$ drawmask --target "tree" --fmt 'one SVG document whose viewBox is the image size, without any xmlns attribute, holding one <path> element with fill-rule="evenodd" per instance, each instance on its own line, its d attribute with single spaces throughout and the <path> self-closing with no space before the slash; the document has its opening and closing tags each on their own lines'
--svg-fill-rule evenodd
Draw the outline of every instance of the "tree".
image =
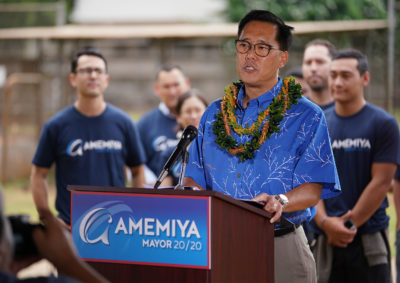
<svg viewBox="0 0 400 283">
<path fill-rule="evenodd" d="M 229 0 L 229 6 L 227 12 L 230 21 L 237 22 L 250 10 L 255 9 L 263 9 L 271 11 L 287 21 L 311 21 L 334 20 L 379 19 L 386 18 L 386 0 L 312 0 L 308 1 L 300 0 Z"/>
<path fill-rule="evenodd" d="M 63 15 L 67 18 L 71 11 L 73 6 L 74 0 L 1 0 L 1 5 L 4 7 L 3 10 L 0 7 L 0 28 L 24 27 L 35 26 L 52 26 L 56 24 L 56 11 L 37 10 L 35 6 L 42 5 L 47 3 L 51 3 L 64 2 L 66 9 L 66 15 Z"/>
</svg>

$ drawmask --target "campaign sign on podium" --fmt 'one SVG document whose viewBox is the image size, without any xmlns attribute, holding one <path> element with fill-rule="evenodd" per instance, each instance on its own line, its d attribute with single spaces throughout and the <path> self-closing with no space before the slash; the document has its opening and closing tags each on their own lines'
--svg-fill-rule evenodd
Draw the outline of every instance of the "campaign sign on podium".
<svg viewBox="0 0 400 283">
<path fill-rule="evenodd" d="M 103 192 L 73 191 L 71 195 L 73 206 L 71 210 L 72 236 L 80 257 L 87 261 L 123 263 L 129 263 L 143 265 L 168 266 L 188 268 L 211 269 L 210 250 L 210 198 L 198 196 L 164 195 L 138 194 Z"/>
</svg>

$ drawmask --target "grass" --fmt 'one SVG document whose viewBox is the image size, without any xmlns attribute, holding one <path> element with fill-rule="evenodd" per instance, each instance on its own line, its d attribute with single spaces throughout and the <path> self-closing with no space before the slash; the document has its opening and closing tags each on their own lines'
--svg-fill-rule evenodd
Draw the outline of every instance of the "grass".
<svg viewBox="0 0 400 283">
<path fill-rule="evenodd" d="M 5 202 L 5 211 L 7 215 L 16 214 L 24 214 L 29 215 L 32 222 L 38 222 L 38 214 L 35 208 L 31 192 L 29 189 L 29 180 L 25 179 L 20 180 L 15 180 L 5 183 L 3 187 Z M 55 195 L 54 177 L 50 176 L 48 180 L 49 180 L 49 204 L 52 210 L 56 213 L 54 205 Z"/>
<path fill-rule="evenodd" d="M 389 206 L 387 209 L 387 213 L 390 217 L 389 228 L 389 237 L 391 253 L 392 257 L 396 256 L 395 255 L 396 249 L 395 250 L 396 230 L 396 222 L 397 222 L 395 209 L 393 201 L 393 194 L 389 192 L 388 197 L 389 202 Z"/>
</svg>

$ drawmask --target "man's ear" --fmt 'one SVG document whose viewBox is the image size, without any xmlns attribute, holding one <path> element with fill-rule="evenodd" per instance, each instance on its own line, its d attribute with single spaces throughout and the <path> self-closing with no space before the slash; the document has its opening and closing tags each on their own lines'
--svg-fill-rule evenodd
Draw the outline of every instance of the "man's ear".
<svg viewBox="0 0 400 283">
<path fill-rule="evenodd" d="M 76 88 L 76 74 L 74 73 L 70 73 L 69 78 L 70 83 L 72 87 Z"/>
<path fill-rule="evenodd" d="M 370 73 L 367 71 L 362 75 L 363 85 L 365 87 L 369 84 L 370 78 Z"/>
<path fill-rule="evenodd" d="M 185 77 L 185 82 L 187 86 L 187 90 L 190 90 L 191 89 L 191 85 L 190 80 L 188 77 Z"/>
<path fill-rule="evenodd" d="M 105 81 L 106 79 L 106 88 L 107 88 L 109 84 L 110 78 L 109 74 L 107 72 L 106 76 Z"/>
<path fill-rule="evenodd" d="M 288 59 L 289 55 L 287 51 L 282 51 L 280 54 L 280 58 L 279 69 L 283 68 L 286 64 L 288 61 Z"/>
<path fill-rule="evenodd" d="M 160 97 L 159 94 L 159 87 L 158 83 L 154 83 L 153 86 L 153 90 L 154 94 L 156 97 Z"/>
</svg>

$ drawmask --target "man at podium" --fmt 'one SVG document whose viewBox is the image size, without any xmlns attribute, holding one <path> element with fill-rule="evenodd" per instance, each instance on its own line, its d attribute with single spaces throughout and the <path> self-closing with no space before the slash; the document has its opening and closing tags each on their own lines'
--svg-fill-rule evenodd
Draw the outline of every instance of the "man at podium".
<svg viewBox="0 0 400 283">
<path fill-rule="evenodd" d="M 288 51 L 292 37 L 291 33 L 292 27 L 288 26 L 279 18 L 268 11 L 255 10 L 248 13 L 239 23 L 238 38 L 235 42 L 236 46 L 236 70 L 241 80 L 226 87 L 224 96 L 210 105 L 204 114 L 199 126 L 199 133 L 189 149 L 189 160 L 184 185 L 219 191 L 236 199 L 252 199 L 262 203 L 265 210 L 272 213 L 271 223 L 275 223 L 275 282 L 316 282 L 315 262 L 309 248 L 301 223 L 305 221 L 310 221 L 315 214 L 315 206 L 319 200 L 340 194 L 340 187 L 323 111 L 307 99 L 303 98 L 300 85 L 296 84 L 293 78 L 280 78 L 278 74 L 288 61 Z M 282 215 L 294 224 L 284 227 L 278 223 Z"/>
</svg>

